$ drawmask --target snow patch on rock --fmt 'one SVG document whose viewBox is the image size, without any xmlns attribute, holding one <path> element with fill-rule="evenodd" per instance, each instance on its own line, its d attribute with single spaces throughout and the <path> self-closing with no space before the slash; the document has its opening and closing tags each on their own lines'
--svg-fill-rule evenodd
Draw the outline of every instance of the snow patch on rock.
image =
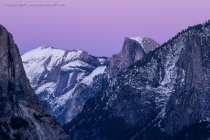
<svg viewBox="0 0 210 140">
<path fill-rule="evenodd" d="M 131 40 L 134 40 L 141 44 L 141 45 L 145 52 L 146 52 L 145 48 L 144 47 L 144 42 L 143 44 L 144 37 L 140 37 L 142 36 L 138 37 L 130 37 Z"/>
<path fill-rule="evenodd" d="M 84 78 L 81 82 L 82 83 L 83 83 L 89 86 L 90 85 L 92 84 L 93 80 L 93 79 L 96 75 L 103 74 L 105 72 L 106 66 L 102 66 L 98 67 L 88 76 Z"/>
<path fill-rule="evenodd" d="M 75 61 L 69 63 L 61 67 L 61 70 L 64 71 L 69 71 L 67 70 L 72 69 L 72 67 L 84 67 L 93 68 L 95 67 L 91 65 L 79 60 L 75 60 Z"/>
</svg>

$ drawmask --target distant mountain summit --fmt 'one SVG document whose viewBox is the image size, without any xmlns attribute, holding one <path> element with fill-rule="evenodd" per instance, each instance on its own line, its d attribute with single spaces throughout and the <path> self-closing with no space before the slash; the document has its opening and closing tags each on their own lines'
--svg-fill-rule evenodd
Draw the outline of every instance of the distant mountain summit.
<svg viewBox="0 0 210 140">
<path fill-rule="evenodd" d="M 139 60 L 146 54 L 150 51 L 151 51 L 160 46 L 158 43 L 151 39 L 146 37 L 126 38 L 124 40 L 123 46 L 121 51 L 117 54 L 113 55 L 110 59 L 110 62 L 108 66 L 108 70 L 107 70 L 110 77 L 113 78 L 117 76 L 117 75 L 121 70 L 126 68 L 135 62 Z"/>
<path fill-rule="evenodd" d="M 3 140 L 27 140 L 25 139 L 32 140 L 66 140 L 68 139 L 64 132 L 61 128 L 58 122 L 51 116 L 45 113 L 42 105 L 38 97 L 34 92 L 31 87 L 27 77 L 25 73 L 19 51 L 16 44 L 14 43 L 12 35 L 2 26 L 0 24 L 0 64 L 1 62 L 0 69 L 0 139 Z"/>
</svg>

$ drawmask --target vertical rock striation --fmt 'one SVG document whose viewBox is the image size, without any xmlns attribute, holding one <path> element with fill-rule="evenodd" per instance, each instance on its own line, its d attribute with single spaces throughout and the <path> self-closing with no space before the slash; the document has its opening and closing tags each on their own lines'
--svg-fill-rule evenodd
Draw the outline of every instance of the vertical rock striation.
<svg viewBox="0 0 210 140">
<path fill-rule="evenodd" d="M 34 92 L 31 87 L 29 81 L 26 76 L 23 66 L 19 51 L 15 43 L 14 43 L 12 35 L 2 26 L 0 24 L 0 86 L 0 139 L 4 140 L 15 139 L 45 140 L 66 140 L 68 139 L 58 123 L 54 118 L 49 115 L 45 114 L 43 108 L 42 104 L 39 100 L 38 96 Z"/>
</svg>

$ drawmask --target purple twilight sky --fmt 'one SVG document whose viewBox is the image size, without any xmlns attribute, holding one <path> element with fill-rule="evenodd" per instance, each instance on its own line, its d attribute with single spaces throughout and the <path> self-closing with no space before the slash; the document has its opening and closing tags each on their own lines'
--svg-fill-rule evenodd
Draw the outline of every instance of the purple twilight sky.
<svg viewBox="0 0 210 140">
<path fill-rule="evenodd" d="M 0 0 L 0 23 L 8 29 L 13 35 L 14 39 L 20 50 L 21 54 L 22 54 L 30 50 L 43 45 L 50 45 L 54 47 L 71 50 L 74 49 L 76 50 L 81 49 L 86 50 L 89 54 L 97 56 L 110 56 L 115 53 L 118 53 L 122 47 L 123 43 L 124 37 L 130 37 L 145 36 L 153 39 L 162 44 L 175 35 L 181 30 L 193 25 L 204 22 L 210 18 L 210 0 Z M 37 3 L 64 3 L 67 5 L 63 7 L 46 7 L 14 6 L 4 6 L 5 3 L 18 3 L 16 2 Z"/>
</svg>

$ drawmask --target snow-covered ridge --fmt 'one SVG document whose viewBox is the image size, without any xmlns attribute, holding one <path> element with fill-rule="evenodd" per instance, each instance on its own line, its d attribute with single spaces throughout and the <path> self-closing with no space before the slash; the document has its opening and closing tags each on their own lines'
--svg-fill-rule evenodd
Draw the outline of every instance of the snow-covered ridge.
<svg viewBox="0 0 210 140">
<path fill-rule="evenodd" d="M 75 67 L 84 67 L 93 68 L 95 67 L 89 64 L 79 60 L 75 60 L 75 61 L 69 63 L 61 67 L 61 70 L 65 71 L 71 69 Z"/>
<path fill-rule="evenodd" d="M 51 46 L 44 45 L 46 46 L 41 46 L 24 54 L 21 56 L 23 61 L 25 62 L 26 61 L 32 60 L 36 59 L 41 60 L 44 58 L 46 58 L 52 56 L 56 58 L 57 57 L 63 57 L 66 52 L 66 54 L 65 60 L 72 60 L 72 59 L 80 56 L 84 51 L 82 50 L 75 51 L 75 50 L 70 51 L 66 50 L 65 50 L 54 48 Z"/>
<path fill-rule="evenodd" d="M 51 72 L 54 67 L 60 64 L 68 61 L 72 61 L 71 63 L 75 65 L 75 67 L 77 62 L 74 62 L 74 60 L 80 59 L 81 56 L 84 51 L 80 50 L 76 51 L 68 51 L 60 49 L 57 49 L 50 46 L 45 45 L 37 48 L 26 53 L 21 56 L 24 66 L 26 72 L 29 79 L 31 80 L 34 79 L 31 82 L 32 87 L 34 87 L 38 81 L 38 80 L 42 74 L 43 73 L 46 71 L 49 72 Z"/>
<path fill-rule="evenodd" d="M 93 81 L 94 77 L 100 78 L 103 80 L 106 76 L 106 69 L 108 62 L 108 58 L 102 57 L 96 57 L 89 55 L 86 51 L 82 50 L 75 51 L 75 50 L 70 51 L 66 50 L 58 49 L 45 45 L 47 46 L 42 46 L 28 52 L 22 55 L 22 59 L 26 74 L 30 82 L 32 87 L 41 100 L 45 100 L 49 102 L 51 106 L 53 111 L 53 115 L 59 120 L 61 124 L 71 119 L 80 112 L 85 101 L 90 97 L 98 90 L 102 87 L 101 82 L 99 81 Z M 86 91 L 84 95 L 79 93 L 85 91 Z M 67 111 L 70 115 L 66 115 Z M 74 105 L 77 104 L 78 106 Z M 63 117 L 66 116 L 66 118 Z"/>
</svg>

